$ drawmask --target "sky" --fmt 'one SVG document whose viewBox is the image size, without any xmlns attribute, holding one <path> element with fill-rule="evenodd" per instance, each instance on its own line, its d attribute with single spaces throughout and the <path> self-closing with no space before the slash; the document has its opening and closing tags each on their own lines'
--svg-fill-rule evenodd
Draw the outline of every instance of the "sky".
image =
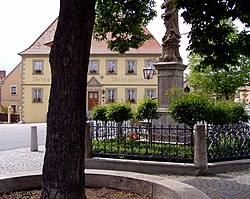
<svg viewBox="0 0 250 199">
<path fill-rule="evenodd" d="M 21 57 L 18 54 L 29 47 L 45 30 L 58 16 L 59 12 L 59 8 L 60 0 L 5 0 L 1 1 L 0 12 L 0 23 L 1 27 L 0 38 L 0 70 L 5 70 L 7 74 L 11 72 L 21 61 Z M 155 0 L 157 5 L 155 9 L 157 10 L 158 16 L 147 26 L 149 30 L 157 40 L 162 45 L 162 38 L 165 32 L 165 29 L 161 15 L 164 11 L 160 7 L 164 0 Z M 188 40 L 186 35 L 182 35 L 180 46 L 180 53 L 184 64 L 188 64 L 188 58 L 187 60 L 188 53 L 186 49 L 188 45 Z M 179 19 L 180 33 L 187 33 L 190 29 L 189 25 L 184 24 L 182 18 Z"/>
</svg>

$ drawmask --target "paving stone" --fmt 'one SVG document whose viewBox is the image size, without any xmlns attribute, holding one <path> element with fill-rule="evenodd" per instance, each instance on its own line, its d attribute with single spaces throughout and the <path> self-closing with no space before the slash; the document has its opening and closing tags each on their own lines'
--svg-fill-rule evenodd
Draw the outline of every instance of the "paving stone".
<svg viewBox="0 0 250 199">
<path fill-rule="evenodd" d="M 218 174 L 209 176 L 197 176 L 199 177 L 191 176 L 162 175 L 161 176 L 170 179 L 176 180 L 190 185 L 202 191 L 208 195 L 212 199 L 250 199 L 250 168 L 245 170 Z M 33 172 L 41 172 L 42 168 L 45 150 L 44 146 L 39 146 L 38 152 L 31 152 L 29 148 L 25 148 L 10 150 L 0 151 L 0 177 L 6 177 L 4 176 L 19 174 Z"/>
</svg>

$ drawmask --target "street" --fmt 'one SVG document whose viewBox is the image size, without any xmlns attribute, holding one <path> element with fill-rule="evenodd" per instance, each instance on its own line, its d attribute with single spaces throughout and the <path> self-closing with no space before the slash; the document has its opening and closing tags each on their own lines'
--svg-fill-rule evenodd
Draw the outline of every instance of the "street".
<svg viewBox="0 0 250 199">
<path fill-rule="evenodd" d="M 25 147 L 29 147 L 30 145 L 31 131 L 31 126 L 37 126 L 38 145 L 43 145 L 45 144 L 46 132 L 46 123 L 35 123 L 31 124 L 0 124 L 0 151 L 4 150 L 20 148 Z"/>
</svg>

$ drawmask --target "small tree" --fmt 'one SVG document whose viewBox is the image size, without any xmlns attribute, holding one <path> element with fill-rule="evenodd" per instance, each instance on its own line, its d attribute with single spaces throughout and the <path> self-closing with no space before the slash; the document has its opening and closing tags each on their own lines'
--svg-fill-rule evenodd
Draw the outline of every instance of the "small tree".
<svg viewBox="0 0 250 199">
<path fill-rule="evenodd" d="M 192 128 L 197 122 L 205 122 L 209 124 L 219 125 L 230 124 L 235 124 L 248 121 L 249 117 L 244 108 L 244 104 L 235 103 L 226 101 L 218 102 L 213 101 L 212 99 L 207 97 L 192 93 L 193 94 L 185 94 L 181 97 L 173 101 L 170 105 L 170 114 L 173 119 L 177 122 L 186 124 Z"/>
<path fill-rule="evenodd" d="M 152 121 L 153 119 L 157 119 L 161 116 L 160 115 L 158 111 L 158 104 L 157 100 L 153 100 L 149 98 L 146 98 L 139 102 L 139 103 L 136 110 L 136 117 L 138 120 L 142 120 L 146 119 L 147 121 L 148 130 L 149 134 L 149 138 L 150 146 L 152 146 L 152 131 L 151 127 L 152 125 Z"/>
<path fill-rule="evenodd" d="M 107 106 L 107 118 L 108 120 L 118 122 L 116 123 L 121 124 L 125 121 L 129 120 L 133 118 L 133 111 L 132 106 L 128 103 L 114 103 Z"/>
<path fill-rule="evenodd" d="M 210 108 L 209 113 L 207 115 L 207 123 L 215 125 L 222 125 L 230 123 L 230 119 L 229 114 L 227 103 L 217 102 L 218 103 L 213 103 L 213 104 Z"/>
<path fill-rule="evenodd" d="M 159 112 L 158 111 L 158 104 L 157 100 L 153 100 L 149 98 L 144 98 L 146 99 L 141 100 L 138 105 L 136 111 L 136 117 L 138 120 L 142 120 L 146 119 L 148 123 L 152 123 L 153 118 L 154 119 L 158 119 L 160 116 Z"/>
<path fill-rule="evenodd" d="M 92 111 L 91 114 L 91 118 L 94 120 L 98 121 L 102 121 L 106 123 L 108 121 L 106 113 L 107 111 L 107 107 L 105 106 L 95 106 Z"/>
<path fill-rule="evenodd" d="M 121 102 L 123 103 L 114 103 L 107 106 L 107 116 L 108 120 L 113 121 L 115 121 L 118 125 L 118 135 L 119 141 L 122 137 L 122 129 L 121 127 L 123 122 L 128 120 L 133 119 L 133 114 L 134 116 L 133 110 L 131 104 Z"/>
<path fill-rule="evenodd" d="M 209 112 L 211 106 L 211 102 L 209 101 L 207 97 L 202 96 L 195 93 L 186 93 L 177 99 L 171 102 L 169 107 L 170 115 L 175 121 L 186 124 L 192 128 L 197 122 L 203 122 L 207 121 L 207 115 Z"/>
<path fill-rule="evenodd" d="M 230 123 L 235 124 L 242 122 L 248 122 L 248 121 L 250 118 L 245 109 L 243 104 L 237 103 L 228 103 L 229 109 L 228 107 L 230 119 Z"/>
</svg>

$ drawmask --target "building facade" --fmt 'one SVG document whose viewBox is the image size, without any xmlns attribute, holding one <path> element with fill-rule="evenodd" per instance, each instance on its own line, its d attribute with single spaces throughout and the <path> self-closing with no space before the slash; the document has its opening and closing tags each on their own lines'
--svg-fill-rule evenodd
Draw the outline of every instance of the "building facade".
<svg viewBox="0 0 250 199">
<path fill-rule="evenodd" d="M 1 70 L 0 73 L 0 105 L 2 105 L 2 99 L 1 101 L 2 93 L 1 95 L 2 91 L 2 81 L 6 76 L 6 71 Z"/>
<path fill-rule="evenodd" d="M 22 92 L 21 91 L 21 78 L 22 80 L 21 73 L 21 63 L 20 63 L 2 80 L 1 97 L 1 105 L 5 107 L 7 107 L 12 106 L 15 113 L 19 111 L 19 107 L 21 107 Z"/>
<path fill-rule="evenodd" d="M 236 98 L 237 101 L 242 103 L 248 105 L 250 104 L 250 86 L 246 86 L 244 87 L 240 87 L 238 90 L 238 96 Z"/>
<path fill-rule="evenodd" d="M 141 100 L 145 97 L 157 97 L 157 79 L 156 74 L 152 80 L 146 80 L 143 76 L 143 67 L 148 66 L 153 67 L 153 63 L 161 56 L 161 45 L 154 39 L 151 40 L 147 41 L 138 49 L 132 49 L 125 54 L 122 55 L 107 49 L 107 45 L 106 41 L 98 42 L 94 40 L 92 41 L 89 65 L 87 92 L 87 108 L 88 112 L 92 110 L 93 106 L 116 102 L 129 102 L 135 106 Z M 27 123 L 34 122 L 45 122 L 48 109 L 48 103 L 51 81 L 51 77 L 49 59 L 50 47 L 56 29 L 57 21 L 56 19 L 41 35 L 31 46 L 19 54 L 22 56 L 21 69 L 22 76 L 21 80 L 22 100 L 22 121 Z"/>
</svg>

